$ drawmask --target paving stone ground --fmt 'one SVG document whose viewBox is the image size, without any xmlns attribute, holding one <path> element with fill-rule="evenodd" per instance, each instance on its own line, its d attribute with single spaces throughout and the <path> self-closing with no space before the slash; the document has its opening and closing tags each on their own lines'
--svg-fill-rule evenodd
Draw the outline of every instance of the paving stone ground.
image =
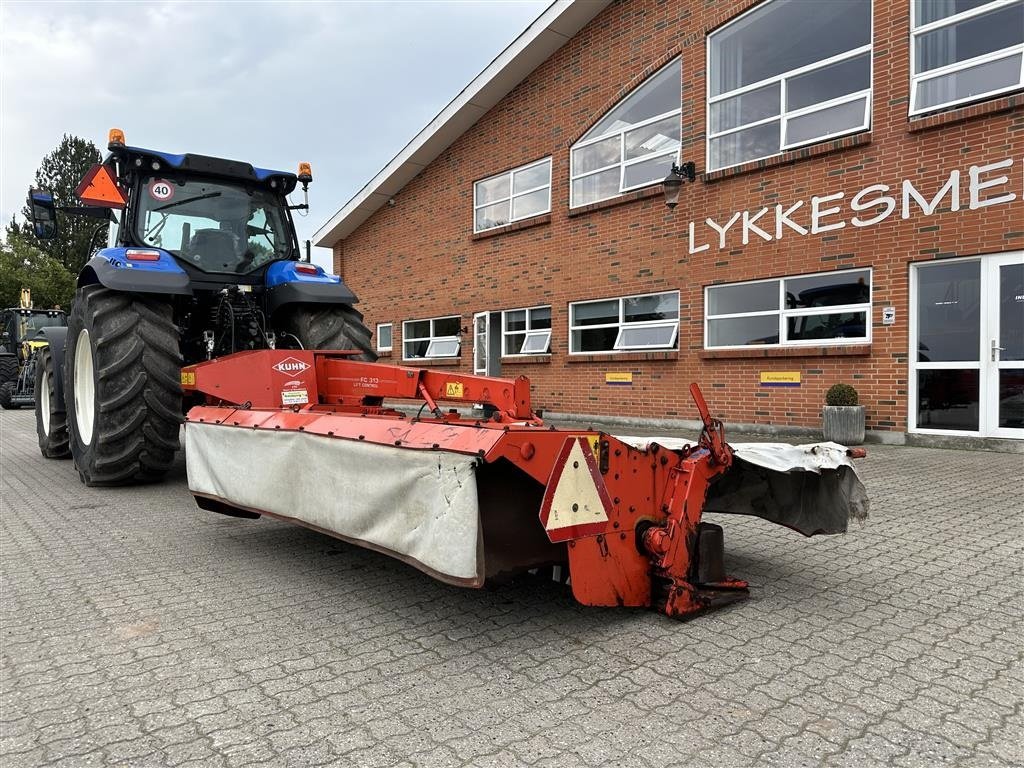
<svg viewBox="0 0 1024 768">
<path fill-rule="evenodd" d="M 845 536 L 809 540 L 758 519 L 715 516 L 725 527 L 729 571 L 752 581 L 752 599 L 688 623 L 678 623 L 646 611 L 580 608 L 559 584 L 515 585 L 477 592 L 445 586 L 398 562 L 287 524 L 226 518 L 197 510 L 187 492 L 182 461 L 165 484 L 140 488 L 90 490 L 81 485 L 70 463 L 39 458 L 31 412 L 2 413 L 0 766 L 25 766 L 559 766 L 1024 766 L 1024 573 L 1024 457 L 1019 455 L 873 446 L 860 468 L 873 502 L 871 519 Z"/>
</svg>

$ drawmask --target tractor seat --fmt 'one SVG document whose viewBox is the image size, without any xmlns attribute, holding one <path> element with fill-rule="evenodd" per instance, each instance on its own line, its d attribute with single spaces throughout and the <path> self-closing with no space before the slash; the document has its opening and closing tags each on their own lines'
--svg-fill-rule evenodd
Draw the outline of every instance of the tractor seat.
<svg viewBox="0 0 1024 768">
<path fill-rule="evenodd" d="M 203 229 L 195 232 L 189 243 L 185 254 L 187 258 L 198 266 L 216 270 L 220 270 L 233 268 L 238 261 L 240 256 L 238 237 L 230 232 L 217 229 Z"/>
</svg>

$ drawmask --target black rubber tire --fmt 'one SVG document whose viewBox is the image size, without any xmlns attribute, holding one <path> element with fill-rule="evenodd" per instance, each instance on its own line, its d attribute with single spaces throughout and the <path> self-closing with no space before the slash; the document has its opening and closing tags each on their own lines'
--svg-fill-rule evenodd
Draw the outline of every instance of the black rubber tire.
<svg viewBox="0 0 1024 768">
<path fill-rule="evenodd" d="M 16 392 L 17 388 L 17 381 L 7 381 L 0 385 L 0 408 L 7 410 L 15 410 L 21 407 L 17 404 L 12 403 L 12 398 Z"/>
<path fill-rule="evenodd" d="M 178 331 L 174 324 L 171 304 L 158 297 L 113 291 L 95 284 L 78 289 L 69 321 L 64 368 L 64 383 L 71 452 L 83 483 L 89 486 L 143 483 L 161 479 L 170 468 L 179 445 L 179 426 L 182 421 L 182 392 L 180 386 L 181 357 Z M 86 441 L 80 433 L 74 381 L 80 336 L 85 329 L 92 354 L 94 387 L 92 410 L 94 420 L 91 437 Z"/>
<path fill-rule="evenodd" d="M 2 353 L 0 356 L 0 384 L 10 381 L 17 381 L 19 370 L 17 356 L 10 353 Z"/>
<path fill-rule="evenodd" d="M 56 376 L 62 373 L 53 371 L 53 356 L 48 345 L 38 352 L 35 375 L 35 410 L 38 442 L 41 454 L 46 458 L 65 459 L 71 456 L 66 412 L 58 411 L 55 390 Z M 44 372 L 49 374 L 45 386 L 48 395 L 49 425 L 48 431 L 44 429 L 43 410 Z"/>
<path fill-rule="evenodd" d="M 362 322 L 362 314 L 348 305 L 318 305 L 297 304 L 282 308 L 278 315 L 278 329 L 296 337 L 305 349 L 334 350 L 358 350 L 362 353 L 354 359 L 376 362 L 377 356 L 371 344 L 371 332 Z"/>
</svg>

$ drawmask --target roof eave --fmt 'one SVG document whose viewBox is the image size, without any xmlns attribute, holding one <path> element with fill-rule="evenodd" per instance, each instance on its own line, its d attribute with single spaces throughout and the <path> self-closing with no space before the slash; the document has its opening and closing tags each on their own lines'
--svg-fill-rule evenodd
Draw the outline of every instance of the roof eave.
<svg viewBox="0 0 1024 768">
<path fill-rule="evenodd" d="M 518 37 L 475 78 L 377 174 L 351 199 L 313 234 L 314 245 L 331 248 L 350 234 L 462 135 L 541 64 L 549 58 L 591 20 L 610 4 L 612 0 L 587 0 L 583 2 L 556 0 Z"/>
</svg>

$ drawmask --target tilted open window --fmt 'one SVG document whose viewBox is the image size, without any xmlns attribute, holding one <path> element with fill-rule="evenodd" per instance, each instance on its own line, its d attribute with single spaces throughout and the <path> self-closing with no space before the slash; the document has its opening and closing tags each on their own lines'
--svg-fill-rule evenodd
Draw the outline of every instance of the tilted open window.
<svg viewBox="0 0 1024 768">
<path fill-rule="evenodd" d="M 571 149 L 570 207 L 577 207 L 615 197 L 628 191 L 661 182 L 679 157 L 681 101 L 681 60 L 676 59 L 655 73 L 598 121 Z"/>
<path fill-rule="evenodd" d="M 443 358 L 458 357 L 461 345 L 460 334 L 461 316 L 450 316 L 423 320 L 403 321 L 403 358 L 407 360 L 422 358 Z"/>
<path fill-rule="evenodd" d="M 574 303 L 570 304 L 570 354 L 583 354 L 642 350 L 675 349 L 679 325 L 679 291 L 669 292 Z"/>
<path fill-rule="evenodd" d="M 911 0 L 912 27 L 911 40 L 911 88 L 910 115 L 916 115 L 993 97 L 1024 88 L 1024 0 Z"/>
<path fill-rule="evenodd" d="M 841 0 L 813 3 L 798 0 L 768 0 L 708 36 L 708 169 L 713 171 L 776 155 L 796 147 L 867 129 L 870 125 L 871 93 L 871 0 Z"/>
</svg>

